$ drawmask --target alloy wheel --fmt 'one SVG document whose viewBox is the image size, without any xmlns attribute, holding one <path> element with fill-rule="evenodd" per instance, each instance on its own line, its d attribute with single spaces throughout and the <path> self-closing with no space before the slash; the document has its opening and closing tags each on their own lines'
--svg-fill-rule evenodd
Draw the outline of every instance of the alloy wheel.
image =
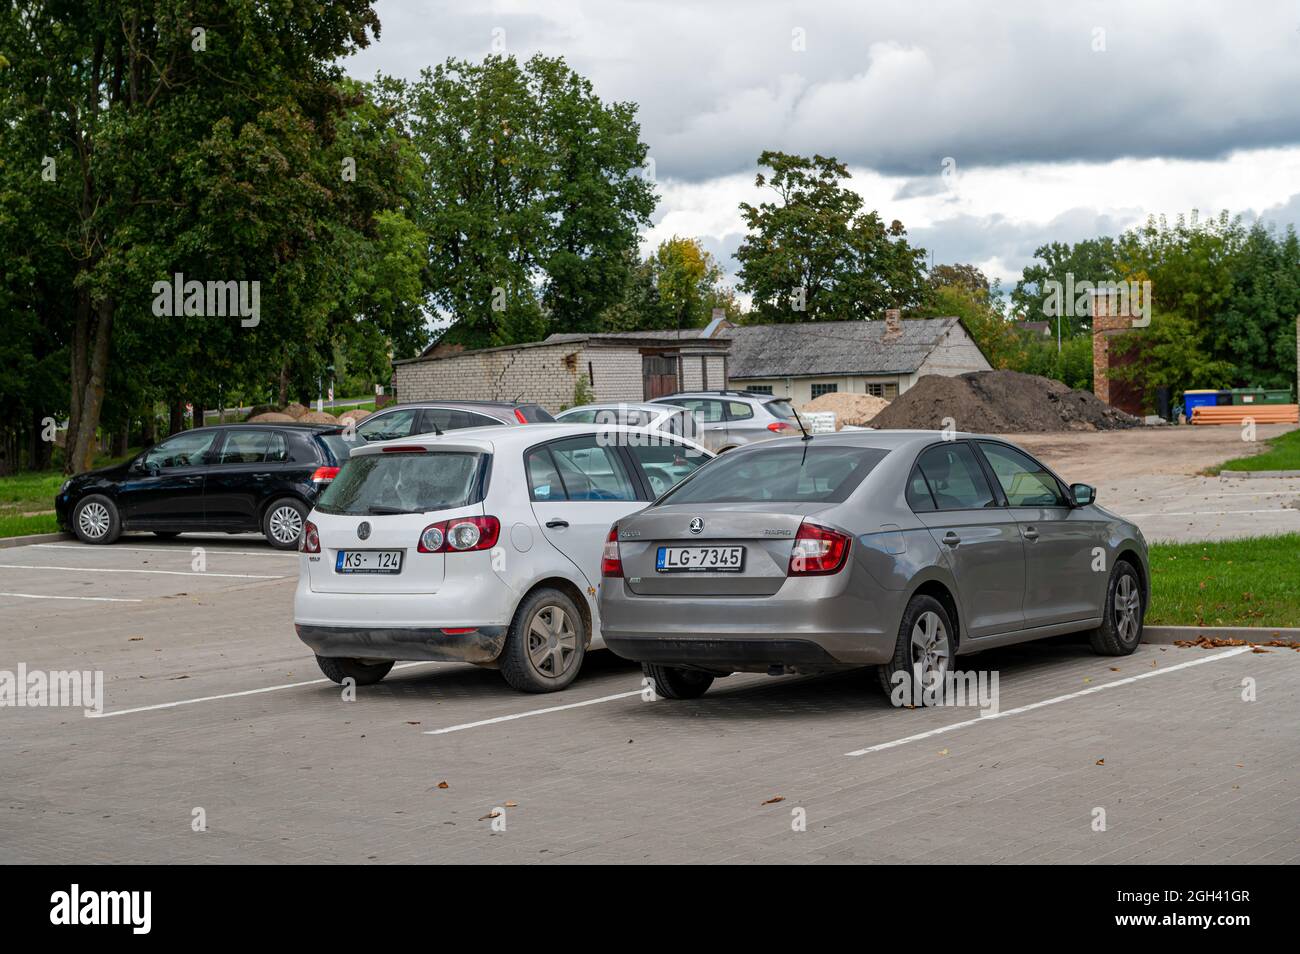
<svg viewBox="0 0 1300 954">
<path fill-rule="evenodd" d="M 302 516 L 297 509 L 291 506 L 286 505 L 276 509 L 272 514 L 269 523 L 271 533 L 277 542 L 286 544 L 296 541 L 301 535 L 303 524 Z"/>
<path fill-rule="evenodd" d="M 112 519 L 106 506 L 98 502 L 90 502 L 82 507 L 78 515 L 78 527 L 87 538 L 98 539 L 107 534 Z"/>
<path fill-rule="evenodd" d="M 1116 587 L 1113 612 L 1115 626 L 1121 640 L 1126 643 L 1132 642 L 1136 637 L 1138 632 L 1141 600 L 1134 578 L 1127 573 L 1119 577 Z"/>
<path fill-rule="evenodd" d="M 530 620 L 527 632 L 527 647 L 530 661 L 537 672 L 548 677 L 557 678 L 565 674 L 572 665 L 578 649 L 577 631 L 568 613 L 561 607 L 553 604 L 541 607 Z"/>
<path fill-rule="evenodd" d="M 937 614 L 926 610 L 917 619 L 911 633 L 911 656 L 913 673 L 917 686 L 923 689 L 941 683 L 949 668 L 949 647 L 945 626 Z"/>
</svg>

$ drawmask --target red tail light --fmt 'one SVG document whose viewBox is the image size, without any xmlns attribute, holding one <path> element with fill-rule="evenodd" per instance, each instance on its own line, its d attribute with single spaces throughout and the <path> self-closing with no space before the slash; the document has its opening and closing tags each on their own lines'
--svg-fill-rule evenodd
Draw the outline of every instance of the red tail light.
<svg viewBox="0 0 1300 954">
<path fill-rule="evenodd" d="M 321 466 L 316 469 L 311 478 L 313 482 L 320 483 L 329 483 L 336 477 L 339 472 L 340 468 L 336 466 Z"/>
<path fill-rule="evenodd" d="M 617 526 L 615 525 L 609 532 L 602 553 L 602 576 L 608 578 L 623 578 L 623 571 L 617 535 Z"/>
<path fill-rule="evenodd" d="M 397 446 L 388 446 L 383 448 L 383 453 L 426 453 L 427 451 L 425 447 L 417 445 L 401 445 Z"/>
<path fill-rule="evenodd" d="M 480 551 L 493 548 L 498 542 L 500 530 L 500 521 L 494 516 L 460 517 L 432 524 L 425 528 L 420 535 L 417 551 L 421 553 L 443 553 Z"/>
<path fill-rule="evenodd" d="M 529 423 L 527 419 L 521 409 L 516 408 L 514 411 L 514 415 L 520 424 L 525 424 Z"/>
<path fill-rule="evenodd" d="M 300 551 L 304 553 L 320 553 L 320 545 L 318 529 L 311 521 L 305 521 L 300 541 Z"/>
<path fill-rule="evenodd" d="M 832 575 L 843 567 L 850 547 L 851 537 L 823 526 L 805 521 L 799 526 L 790 559 L 788 576 Z"/>
<path fill-rule="evenodd" d="M 767 429 L 775 433 L 780 433 L 789 430 L 795 430 L 793 426 L 783 422 L 772 422 L 767 425 Z"/>
</svg>

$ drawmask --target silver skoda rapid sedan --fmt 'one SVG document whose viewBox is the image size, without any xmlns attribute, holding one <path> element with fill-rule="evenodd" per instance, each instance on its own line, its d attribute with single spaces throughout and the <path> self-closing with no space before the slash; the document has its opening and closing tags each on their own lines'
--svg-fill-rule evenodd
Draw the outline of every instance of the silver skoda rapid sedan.
<svg viewBox="0 0 1300 954">
<path fill-rule="evenodd" d="M 861 431 L 768 441 L 732 451 L 707 464 L 645 509 L 611 527 L 603 556 L 599 609 L 605 641 L 616 654 L 641 663 L 664 698 L 693 698 L 705 692 L 715 678 L 735 672 L 806 673 L 876 665 L 886 692 L 903 677 L 922 688 L 956 669 L 955 657 L 1017 642 L 1086 630 L 1097 653 L 1117 656 L 1133 652 L 1140 640 L 1151 587 L 1146 543 L 1136 525 L 1096 505 L 1094 487 L 1068 484 L 1024 451 L 998 437 L 923 431 Z"/>
</svg>

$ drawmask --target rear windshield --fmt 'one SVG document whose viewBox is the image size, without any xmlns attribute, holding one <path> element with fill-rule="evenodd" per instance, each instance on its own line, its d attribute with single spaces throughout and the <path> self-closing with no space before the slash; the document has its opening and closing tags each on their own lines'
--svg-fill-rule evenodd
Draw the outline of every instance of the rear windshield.
<svg viewBox="0 0 1300 954">
<path fill-rule="evenodd" d="M 659 503 L 686 504 L 769 502 L 789 503 L 812 502 L 838 503 L 844 501 L 865 477 L 890 452 L 880 448 L 821 446 L 801 442 L 790 445 L 722 455 L 703 467 L 692 477 L 660 499 Z"/>
<path fill-rule="evenodd" d="M 358 456 L 349 460 L 314 505 L 323 513 L 346 515 L 417 513 L 462 507 L 481 500 L 486 455 L 468 452 L 440 452 L 403 454 L 385 453 Z"/>
<path fill-rule="evenodd" d="M 523 415 L 525 421 L 529 423 L 540 423 L 553 422 L 555 419 L 551 414 L 538 404 L 522 404 L 517 406 L 517 411 Z"/>
<path fill-rule="evenodd" d="M 772 414 L 776 417 L 787 420 L 795 420 L 796 414 L 789 400 L 783 399 L 776 399 L 765 403 L 764 407 Z"/>
</svg>

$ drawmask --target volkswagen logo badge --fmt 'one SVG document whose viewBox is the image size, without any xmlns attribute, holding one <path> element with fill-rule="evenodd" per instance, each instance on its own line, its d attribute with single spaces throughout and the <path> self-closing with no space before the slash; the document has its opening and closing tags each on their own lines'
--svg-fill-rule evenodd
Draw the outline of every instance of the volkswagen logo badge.
<svg viewBox="0 0 1300 954">
<path fill-rule="evenodd" d="M 688 526 L 689 531 L 694 534 L 698 534 L 702 532 L 704 528 L 704 521 L 699 517 L 695 517 L 690 522 Z"/>
<path fill-rule="evenodd" d="M 366 521 L 362 521 L 357 528 L 357 535 L 360 540 L 367 540 L 370 535 L 371 529 L 371 525 Z"/>
</svg>

